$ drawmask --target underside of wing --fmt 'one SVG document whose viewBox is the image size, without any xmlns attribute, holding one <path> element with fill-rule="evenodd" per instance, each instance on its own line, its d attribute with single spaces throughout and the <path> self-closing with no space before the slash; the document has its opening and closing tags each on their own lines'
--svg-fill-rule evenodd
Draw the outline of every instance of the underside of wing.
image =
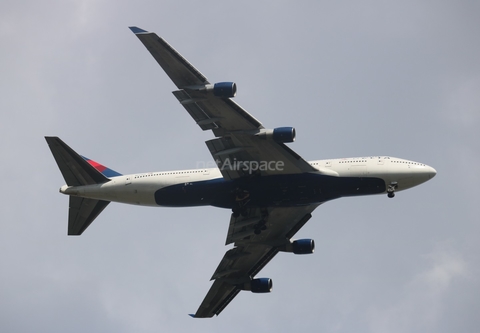
<svg viewBox="0 0 480 333">
<path fill-rule="evenodd" d="M 200 85 L 209 83 L 206 77 L 193 66 L 179 53 L 162 38 L 155 33 L 146 31 L 137 27 L 130 27 L 130 30 L 135 34 L 174 83 L 177 87 L 182 88 L 188 86 Z"/>
<path fill-rule="evenodd" d="M 210 84 L 206 77 L 191 64 L 178 52 L 162 38 L 154 33 L 146 31 L 136 27 L 129 27 L 140 40 L 173 82 L 180 90 L 173 92 L 175 96 L 200 127 L 204 130 L 212 129 L 216 134 L 225 131 L 252 130 L 263 128 L 260 122 L 228 97 L 235 96 L 236 86 L 234 83 L 224 82 L 217 84 Z M 229 91 L 228 86 L 234 91 Z"/>
<path fill-rule="evenodd" d="M 297 174 L 307 172 L 317 172 L 319 171 L 292 150 L 286 144 L 272 140 L 261 135 L 254 135 L 239 132 L 237 133 L 231 133 L 222 137 L 207 141 L 206 143 L 224 178 L 228 180 L 244 177 L 250 177 L 254 175 L 267 176 L 283 174 Z"/>
<path fill-rule="evenodd" d="M 197 91 L 187 88 L 178 91 L 174 91 L 173 94 L 192 117 L 202 130 L 212 130 L 216 136 L 220 136 L 226 133 L 238 131 L 255 131 L 263 128 L 261 123 L 230 98 L 216 96 L 212 93 Z"/>
<path fill-rule="evenodd" d="M 311 217 L 311 213 L 318 205 L 297 207 L 251 208 L 242 216 L 236 216 L 232 214 L 226 243 L 235 243 L 235 247 L 227 251 L 212 276 L 213 284 L 196 313 L 193 317 L 210 317 L 220 314 L 239 292 L 243 290 L 249 290 L 253 292 L 270 292 L 272 285 L 271 279 L 256 279 L 255 277 L 260 271 L 279 251 L 294 252 L 291 238 Z"/>
</svg>

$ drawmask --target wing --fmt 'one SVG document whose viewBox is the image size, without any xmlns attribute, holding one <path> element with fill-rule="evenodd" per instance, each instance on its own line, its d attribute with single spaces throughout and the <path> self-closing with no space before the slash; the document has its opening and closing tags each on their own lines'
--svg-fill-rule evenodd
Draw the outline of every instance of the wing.
<svg viewBox="0 0 480 333">
<path fill-rule="evenodd" d="M 135 27 L 129 27 L 132 30 L 179 89 L 173 93 L 197 124 L 204 130 L 212 130 L 217 138 L 206 142 L 206 143 L 224 178 L 228 180 L 249 176 L 253 173 L 262 175 L 289 174 L 318 171 L 302 158 L 283 143 L 267 139 L 267 132 L 261 123 L 230 98 L 219 96 L 211 91 L 212 86 L 205 76 L 201 73 L 163 39 L 155 34 Z"/>
<path fill-rule="evenodd" d="M 227 244 L 233 242 L 235 246 L 226 252 L 211 279 L 215 281 L 197 311 L 192 317 L 204 318 L 218 315 L 233 299 L 241 290 L 249 290 L 249 286 L 252 280 L 265 265 L 280 251 L 288 251 L 288 247 L 291 243 L 291 238 L 311 217 L 311 213 L 318 205 L 294 207 L 248 208 L 246 216 L 235 217 L 232 213 L 227 239 Z"/>
<path fill-rule="evenodd" d="M 280 174 L 291 174 L 318 171 L 282 142 L 274 141 L 273 130 L 266 130 L 261 123 L 231 99 L 236 93 L 235 83 L 221 83 L 213 85 L 192 65 L 162 38 L 153 33 L 134 27 L 130 27 L 177 87 L 173 94 L 202 130 L 212 130 L 216 138 L 206 143 L 224 178 L 230 180 L 256 175 L 265 176 Z M 244 216 L 232 216 L 227 237 L 227 244 L 234 243 L 234 248 L 227 251 L 212 277 L 214 282 L 194 317 L 211 317 L 219 314 L 240 291 L 253 289 L 255 275 L 280 251 L 291 251 L 292 243 L 290 239 L 311 217 L 311 213 L 318 205 L 293 207 L 265 207 L 248 208 L 242 212 Z"/>
</svg>

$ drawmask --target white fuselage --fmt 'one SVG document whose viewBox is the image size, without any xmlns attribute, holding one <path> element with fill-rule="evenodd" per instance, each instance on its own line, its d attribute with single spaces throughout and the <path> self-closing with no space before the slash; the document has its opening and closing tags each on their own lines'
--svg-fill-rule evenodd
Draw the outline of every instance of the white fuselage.
<svg viewBox="0 0 480 333">
<path fill-rule="evenodd" d="M 88 198 L 109 201 L 147 206 L 159 206 L 155 199 L 155 191 L 174 185 L 183 184 L 187 185 L 223 178 L 218 168 L 208 168 L 206 169 L 182 170 L 123 175 L 111 178 L 111 181 L 100 184 L 69 187 L 65 185 L 60 189 L 60 193 Z M 319 174 L 336 177 L 378 178 L 383 180 L 387 189 L 390 184 L 394 184 L 396 192 L 410 188 L 425 182 L 434 177 L 436 173 L 435 169 L 425 164 L 392 157 L 365 157 L 319 160 L 308 162 L 317 169 Z M 387 193 L 386 189 L 381 193 Z"/>
</svg>

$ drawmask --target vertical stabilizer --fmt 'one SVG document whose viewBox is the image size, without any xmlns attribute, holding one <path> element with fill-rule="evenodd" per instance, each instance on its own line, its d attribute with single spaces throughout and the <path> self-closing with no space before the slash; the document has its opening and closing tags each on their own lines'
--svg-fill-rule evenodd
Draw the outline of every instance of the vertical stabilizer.
<svg viewBox="0 0 480 333">
<path fill-rule="evenodd" d="M 89 185 L 108 182 L 110 180 L 86 161 L 86 160 L 67 145 L 58 137 L 45 137 L 48 144 L 60 170 L 68 186 L 72 186 Z"/>
</svg>

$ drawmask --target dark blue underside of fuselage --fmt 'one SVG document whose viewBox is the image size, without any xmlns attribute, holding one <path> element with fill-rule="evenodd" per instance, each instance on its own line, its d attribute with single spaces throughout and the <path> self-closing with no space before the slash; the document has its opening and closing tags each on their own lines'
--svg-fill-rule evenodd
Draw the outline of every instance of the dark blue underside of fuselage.
<svg viewBox="0 0 480 333">
<path fill-rule="evenodd" d="M 282 175 L 246 178 L 228 181 L 221 178 L 205 181 L 178 184 L 162 188 L 155 192 L 155 200 L 158 205 L 175 207 L 198 206 L 209 205 L 226 208 L 233 208 L 238 206 L 240 201 L 248 206 L 257 207 L 284 206 L 296 206 L 320 203 L 345 196 L 357 196 L 383 193 L 386 189 L 385 183 L 381 178 L 336 177 L 310 173 Z"/>
</svg>

